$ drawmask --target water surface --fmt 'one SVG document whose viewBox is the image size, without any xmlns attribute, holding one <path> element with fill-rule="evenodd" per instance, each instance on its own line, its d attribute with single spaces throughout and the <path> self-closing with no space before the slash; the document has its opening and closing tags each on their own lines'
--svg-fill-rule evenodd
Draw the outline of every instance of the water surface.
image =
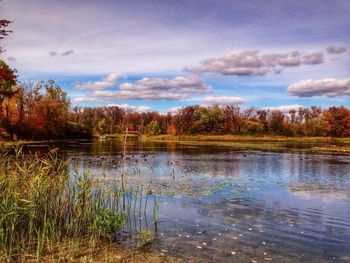
<svg viewBox="0 0 350 263">
<path fill-rule="evenodd" d="M 350 262 L 350 157 L 340 156 L 309 154 L 298 152 L 238 151 L 230 147 L 214 147 L 176 144 L 177 143 L 147 143 L 129 142 L 127 148 L 127 157 L 125 169 L 125 184 L 145 194 L 135 197 L 135 203 L 130 204 L 135 210 L 142 211 L 125 230 L 120 241 L 127 243 L 131 234 L 148 227 L 157 238 L 149 248 L 157 253 L 179 256 L 191 262 L 263 262 L 272 260 L 274 262 Z M 120 178 L 123 147 L 118 141 L 92 142 L 81 142 L 77 141 L 59 145 L 71 160 L 71 170 L 89 170 L 95 177 L 112 181 Z M 159 202 L 159 224 L 154 225 L 154 203 Z M 138 188 L 142 181 L 143 189 Z"/>
</svg>

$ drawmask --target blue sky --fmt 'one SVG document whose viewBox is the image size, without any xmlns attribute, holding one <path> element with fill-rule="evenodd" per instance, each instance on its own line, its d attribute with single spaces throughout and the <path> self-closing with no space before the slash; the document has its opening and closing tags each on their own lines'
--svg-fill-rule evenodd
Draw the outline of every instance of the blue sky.
<svg viewBox="0 0 350 263">
<path fill-rule="evenodd" d="M 53 79 L 67 91 L 73 104 L 85 106 L 118 105 L 140 111 L 158 110 L 164 112 L 176 107 L 197 104 L 232 104 L 261 107 L 292 107 L 317 105 L 326 107 L 333 105 L 350 105 L 350 19 L 350 2 L 346 0 L 339 1 L 309 0 L 262 1 L 254 0 L 237 1 L 181 0 L 138 1 L 86 0 L 2 0 L 0 4 L 0 16 L 14 21 L 10 28 L 15 32 L 2 42 L 7 51 L 0 56 L 19 71 L 20 81 Z"/>
</svg>

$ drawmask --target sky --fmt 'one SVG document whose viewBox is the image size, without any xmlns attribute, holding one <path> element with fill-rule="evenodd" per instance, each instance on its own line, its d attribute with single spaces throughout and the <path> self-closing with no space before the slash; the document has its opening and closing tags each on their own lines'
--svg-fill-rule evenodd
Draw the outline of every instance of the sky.
<svg viewBox="0 0 350 263">
<path fill-rule="evenodd" d="M 54 79 L 68 94 L 73 106 L 90 106 L 117 105 L 132 110 L 169 112 L 186 105 L 239 105 L 243 107 L 276 108 L 287 111 L 292 108 L 315 105 L 325 107 L 336 105 L 350 106 L 350 0 L 235 0 L 176 0 L 119 1 L 115 0 L 0 0 L 0 18 L 14 21 L 10 28 L 14 33 L 1 41 L 6 50 L 0 57 L 12 67 L 18 70 L 20 82 Z"/>
</svg>

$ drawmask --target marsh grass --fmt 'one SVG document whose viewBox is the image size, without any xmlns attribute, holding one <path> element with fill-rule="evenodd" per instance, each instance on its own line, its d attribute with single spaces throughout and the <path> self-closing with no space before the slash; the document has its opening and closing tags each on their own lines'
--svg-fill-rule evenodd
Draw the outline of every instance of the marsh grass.
<svg viewBox="0 0 350 263">
<path fill-rule="evenodd" d="M 73 175 L 69 172 L 68 163 L 53 150 L 44 155 L 25 155 L 21 147 L 16 147 L 12 153 L 1 153 L 0 172 L 0 261 L 41 261 L 51 255 L 51 257 L 68 258 L 79 251 L 89 251 L 92 255 L 95 249 L 103 242 L 114 242 L 117 238 L 120 231 L 127 226 L 131 226 L 131 219 L 138 207 L 137 215 L 141 214 L 142 207 L 146 210 L 147 203 L 142 205 L 142 188 L 127 190 L 117 182 L 108 182 L 96 179 L 87 172 L 74 170 Z M 141 229 L 141 224 L 138 230 L 142 239 L 146 230 Z M 147 244 L 152 238 L 147 235 Z M 140 196 L 138 201 L 134 197 Z"/>
</svg>

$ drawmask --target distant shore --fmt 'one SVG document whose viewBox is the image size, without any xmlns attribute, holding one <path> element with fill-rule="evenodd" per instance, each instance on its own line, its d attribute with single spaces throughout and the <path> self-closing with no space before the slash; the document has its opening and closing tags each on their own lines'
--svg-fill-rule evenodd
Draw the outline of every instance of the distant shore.
<svg viewBox="0 0 350 263">
<path fill-rule="evenodd" d="M 293 151 L 304 151 L 310 153 L 339 154 L 340 155 L 350 155 L 350 138 L 317 137 L 298 137 L 276 136 L 254 136 L 232 135 L 168 135 L 148 136 L 144 135 L 140 137 L 142 141 L 163 142 L 175 142 L 188 145 L 199 145 L 232 147 L 238 150 L 259 150 L 282 151 L 290 150 Z"/>
<path fill-rule="evenodd" d="M 134 140 L 138 140 L 144 142 L 167 142 L 178 143 L 186 145 L 203 146 L 213 146 L 232 147 L 238 150 L 256 150 L 279 151 L 304 151 L 310 153 L 337 154 L 342 155 L 350 155 L 350 138 L 318 137 L 299 137 L 277 136 L 256 136 L 234 135 L 158 135 L 154 136 L 146 135 L 142 135 L 138 136 L 134 135 L 128 135 L 129 139 Z M 3 141 L 1 145 L 8 147 L 14 145 L 43 144 L 49 142 L 46 140 L 30 141 L 20 140 L 18 141 Z M 107 140 L 111 139 L 122 140 L 125 135 L 119 134 L 113 134 L 115 135 L 94 136 L 93 139 Z M 50 143 L 69 141 L 72 139 L 68 139 L 66 140 L 51 140 Z"/>
<path fill-rule="evenodd" d="M 258 136 L 236 135 L 200 135 L 195 134 L 193 135 L 155 135 L 157 136 L 142 135 L 142 138 L 148 140 L 173 141 L 243 141 L 248 142 L 246 141 L 265 142 L 321 142 L 319 143 L 325 142 L 329 143 L 330 142 L 335 142 L 350 143 L 350 138 L 325 137 L 303 137 L 281 136 Z"/>
</svg>

